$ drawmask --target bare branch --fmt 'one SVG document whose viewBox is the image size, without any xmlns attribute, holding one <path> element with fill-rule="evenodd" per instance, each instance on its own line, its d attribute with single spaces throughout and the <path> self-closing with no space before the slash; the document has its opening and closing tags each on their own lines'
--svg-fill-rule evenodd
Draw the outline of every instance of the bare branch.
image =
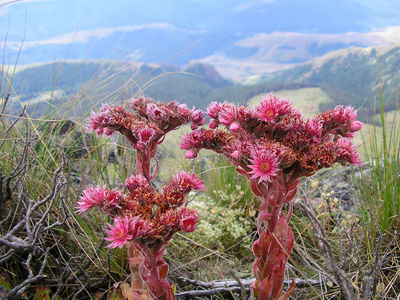
<svg viewBox="0 0 400 300">
<path fill-rule="evenodd" d="M 29 254 L 27 260 L 23 264 L 24 266 L 27 270 L 29 274 L 27 279 L 25 280 L 20 284 L 16 286 L 10 291 L 8 295 L 9 299 L 12 299 L 12 297 L 19 296 L 23 294 L 33 283 L 41 279 L 46 277 L 43 273 L 45 267 L 47 263 L 48 256 L 48 252 L 46 251 L 44 255 L 44 258 L 42 262 L 41 267 L 37 275 L 33 275 L 33 272 L 30 266 L 31 258 L 32 260 L 33 254 L 31 253 Z"/>
<path fill-rule="evenodd" d="M 203 296 L 207 296 L 219 294 L 234 293 L 242 293 L 242 299 L 247 299 L 243 297 L 243 288 L 246 290 L 244 291 L 249 293 L 250 287 L 255 280 L 254 278 L 246 279 L 241 279 L 239 284 L 237 278 L 234 280 L 218 280 L 210 282 L 206 282 L 198 280 L 195 280 L 183 277 L 178 277 L 178 279 L 184 282 L 206 289 L 207 290 L 193 290 L 179 293 L 175 294 L 176 298 L 181 298 Z M 310 280 L 296 279 L 296 287 L 302 287 L 317 286 L 321 284 L 321 281 L 314 280 Z M 292 280 L 285 280 L 283 285 L 288 287 L 292 284 Z"/>
<path fill-rule="evenodd" d="M 318 219 L 315 213 L 311 207 L 307 197 L 305 197 L 305 204 L 300 202 L 299 205 L 303 208 L 307 215 L 310 220 L 314 230 L 316 238 L 319 240 L 319 244 L 320 250 L 323 255 L 324 256 L 328 271 L 334 276 L 345 299 L 350 300 L 356 299 L 354 294 L 353 287 L 350 281 L 343 270 L 338 267 L 335 260 L 334 256 L 333 251 L 329 242 L 326 238 L 324 229 L 321 223 Z"/>
<path fill-rule="evenodd" d="M 231 274 L 231 275 L 237 282 L 240 288 L 241 292 L 241 299 L 245 299 L 246 297 L 246 290 L 245 286 L 242 281 L 240 277 L 238 277 L 236 273 L 232 270 L 231 269 L 229 273 Z"/>
<path fill-rule="evenodd" d="M 13 259 L 24 267 L 27 272 L 27 277 L 20 283 L 7 292 L 8 300 L 23 294 L 32 284 L 41 279 L 45 278 L 44 272 L 47 266 L 50 251 L 51 247 L 47 246 L 42 235 L 44 232 L 62 224 L 61 220 L 54 222 L 49 221 L 49 215 L 54 209 L 57 199 L 62 203 L 61 190 L 66 183 L 65 177 L 63 173 L 66 165 L 66 160 L 64 154 L 61 164 L 54 172 L 53 179 L 51 183 L 51 190 L 43 199 L 31 200 L 28 192 L 25 187 L 26 175 L 28 163 L 28 157 L 31 140 L 28 128 L 28 124 L 26 122 L 25 142 L 13 141 L 15 145 L 14 154 L 15 163 L 6 176 L 0 168 L 1 209 L 5 202 L 16 198 L 15 208 L 10 211 L 0 224 L 5 231 L 0 238 L 0 246 L 2 255 L 0 257 L 0 264 L 3 264 Z M 22 252 L 27 259 L 22 262 L 15 255 Z M 6 133 L 7 134 L 19 119 L 17 118 Z M 13 197 L 13 192 L 16 188 L 18 191 L 17 196 Z M 35 265 L 40 261 L 40 266 L 39 271 Z M 37 258 L 41 253 L 42 256 L 39 261 Z M 5 146 L 3 141 L 0 146 Z"/>
<path fill-rule="evenodd" d="M 398 235 L 396 230 L 389 244 L 382 255 L 381 252 L 382 244 L 386 235 L 380 230 L 378 225 L 371 211 L 368 209 L 376 231 L 378 232 L 378 238 L 376 239 L 376 243 L 375 250 L 373 254 L 373 260 L 372 265 L 370 270 L 364 272 L 359 264 L 360 273 L 362 276 L 361 294 L 364 299 L 368 299 L 371 297 L 375 297 L 376 290 L 378 282 L 378 275 L 380 271 L 389 260 L 393 254 L 391 252 L 393 245 L 396 240 Z M 371 232 L 368 232 L 368 238 L 372 246 L 373 244 Z"/>
</svg>

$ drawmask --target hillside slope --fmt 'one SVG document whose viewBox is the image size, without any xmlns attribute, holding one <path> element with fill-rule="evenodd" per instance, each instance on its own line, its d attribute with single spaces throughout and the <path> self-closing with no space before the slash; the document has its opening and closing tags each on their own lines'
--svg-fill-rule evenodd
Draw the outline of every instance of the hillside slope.
<svg viewBox="0 0 400 300">
<path fill-rule="evenodd" d="M 163 101 L 170 101 L 175 100 L 187 103 L 190 107 L 203 102 L 205 95 L 217 88 L 229 86 L 229 82 L 222 80 L 218 73 L 210 71 L 212 67 L 202 68 L 208 72 L 201 73 L 202 69 L 196 70 L 198 74 L 191 74 L 187 72 L 182 72 L 178 67 L 171 65 L 159 65 L 122 61 L 64 61 L 24 66 L 18 69 L 12 80 L 13 92 L 10 99 L 16 102 L 29 105 L 28 111 L 38 117 L 45 114 L 50 103 L 57 107 L 68 105 L 72 102 L 79 102 L 80 109 L 76 109 L 78 115 L 101 103 L 126 100 L 141 94 Z"/>
<path fill-rule="evenodd" d="M 388 100 L 388 110 L 393 109 L 396 103 L 396 89 L 400 72 L 400 45 L 365 48 L 361 48 L 351 47 L 346 49 L 335 51 L 296 67 L 275 74 L 267 81 L 280 81 L 285 80 L 293 82 L 318 84 L 334 100 L 335 104 L 350 104 L 365 111 L 372 112 L 374 105 L 376 96 L 380 96 L 381 84 L 381 80 L 385 96 Z"/>
<path fill-rule="evenodd" d="M 282 82 L 265 82 L 248 86 L 234 85 L 223 79 L 212 66 L 196 62 L 191 63 L 182 69 L 172 65 L 158 65 L 119 61 L 66 61 L 26 66 L 18 69 L 12 81 L 13 91 L 10 99 L 16 103 L 16 109 L 22 105 L 28 105 L 28 111 L 31 116 L 38 117 L 42 116 L 57 108 L 58 115 L 68 112 L 78 116 L 86 114 L 95 107 L 107 102 L 117 102 L 141 95 L 151 97 L 157 100 L 166 102 L 175 100 L 181 103 L 185 103 L 190 107 L 194 106 L 204 110 L 211 101 L 227 101 L 243 104 L 250 98 L 258 94 L 285 89 L 294 89 L 317 86 L 315 84 Z"/>
<path fill-rule="evenodd" d="M 336 105 L 351 105 L 360 110 L 359 116 L 364 122 L 373 113 L 376 96 L 380 96 L 380 88 L 382 80 L 388 110 L 394 109 L 396 102 L 396 89 L 400 72 L 400 44 L 384 47 L 362 48 L 351 47 L 343 50 L 335 51 L 296 67 L 276 73 L 267 75 L 259 81 L 255 80 L 247 82 L 258 82 L 257 84 L 235 85 L 223 79 L 213 66 L 196 61 L 182 68 L 172 65 L 147 64 L 129 61 L 69 61 L 40 64 L 19 68 L 12 81 L 14 92 L 12 99 L 23 104 L 29 104 L 29 111 L 36 116 L 44 115 L 49 110 L 49 103 L 57 107 L 66 106 L 65 111 L 72 111 L 79 116 L 106 102 L 126 100 L 141 94 L 166 102 L 175 100 L 204 110 L 211 101 L 227 101 L 243 104 L 250 98 L 259 94 L 286 89 L 291 90 L 309 87 L 320 87 L 333 101 L 322 101 L 318 107 L 321 112 Z"/>
</svg>

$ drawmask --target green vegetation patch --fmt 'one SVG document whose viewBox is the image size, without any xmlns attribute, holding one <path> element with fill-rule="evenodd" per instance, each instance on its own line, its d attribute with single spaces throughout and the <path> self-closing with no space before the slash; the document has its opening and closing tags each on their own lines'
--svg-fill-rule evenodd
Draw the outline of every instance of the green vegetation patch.
<svg viewBox="0 0 400 300">
<path fill-rule="evenodd" d="M 292 101 L 293 106 L 303 112 L 304 116 L 312 116 L 320 112 L 319 108 L 320 105 L 329 104 L 333 103 L 333 101 L 326 92 L 324 92 L 321 88 L 315 87 L 306 87 L 308 88 L 292 89 L 294 90 L 287 89 L 279 90 L 274 92 L 276 96 L 281 98 L 285 98 Z M 259 104 L 261 100 L 266 94 L 260 94 L 250 98 L 247 102 L 247 106 L 253 107 L 257 104 Z"/>
</svg>

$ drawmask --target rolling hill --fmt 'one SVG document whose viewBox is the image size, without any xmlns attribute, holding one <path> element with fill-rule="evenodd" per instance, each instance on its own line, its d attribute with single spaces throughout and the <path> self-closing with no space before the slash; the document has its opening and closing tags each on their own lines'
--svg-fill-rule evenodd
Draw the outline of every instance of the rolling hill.
<svg viewBox="0 0 400 300">
<path fill-rule="evenodd" d="M 176 100 L 181 103 L 185 103 L 190 107 L 194 106 L 204 110 L 211 101 L 227 101 L 244 104 L 246 100 L 258 94 L 284 89 L 295 89 L 316 86 L 308 83 L 264 82 L 253 85 L 234 85 L 221 77 L 212 66 L 197 62 L 192 62 L 182 69 L 172 65 L 160 65 L 121 61 L 64 61 L 28 66 L 18 69 L 12 79 L 12 71 L 7 72 L 12 84 L 10 98 L 16 109 L 24 105 L 28 105 L 28 111 L 32 117 L 40 117 L 56 109 L 59 116 L 68 111 L 77 116 L 85 114 L 102 103 L 123 101 L 139 95 L 143 95 L 165 102 Z"/>
<path fill-rule="evenodd" d="M 387 103 L 387 110 L 393 110 L 397 102 L 398 98 L 396 94 L 399 82 L 400 70 L 400 45 L 386 46 L 363 48 L 352 47 L 332 52 L 303 64 L 265 77 L 263 80 L 272 82 L 281 81 L 314 84 L 318 86 L 327 93 L 333 101 L 330 105 L 320 108 L 324 109 L 329 106 L 341 104 L 350 104 L 361 110 L 360 118 L 365 119 L 367 114 L 371 115 L 374 109 L 376 97 L 380 97 L 382 86 Z M 323 106 L 326 104 L 319 104 Z"/>
<path fill-rule="evenodd" d="M 243 104 L 253 97 L 273 91 L 290 90 L 289 97 L 294 102 L 304 101 L 311 102 L 319 111 L 339 105 L 351 105 L 360 110 L 359 118 L 364 121 L 374 113 L 375 98 L 380 96 L 381 81 L 387 103 L 387 110 L 393 110 L 397 102 L 396 89 L 400 72 L 400 44 L 382 47 L 360 48 L 353 47 L 332 52 L 290 69 L 262 76 L 251 76 L 244 85 L 233 84 L 222 77 L 213 66 L 197 61 L 192 61 L 183 68 L 177 66 L 150 64 L 128 61 L 68 61 L 39 64 L 18 68 L 12 80 L 13 92 L 10 97 L 15 103 L 29 104 L 29 112 L 35 116 L 40 116 L 49 111 L 49 104 L 55 107 L 66 107 L 60 111 L 72 111 L 77 115 L 82 115 L 104 102 L 127 100 L 140 94 L 165 102 L 173 100 L 203 109 L 212 101 L 227 101 Z M 10 78 L 13 72 L 9 71 Z M 325 96 L 318 98 L 320 94 Z"/>
</svg>

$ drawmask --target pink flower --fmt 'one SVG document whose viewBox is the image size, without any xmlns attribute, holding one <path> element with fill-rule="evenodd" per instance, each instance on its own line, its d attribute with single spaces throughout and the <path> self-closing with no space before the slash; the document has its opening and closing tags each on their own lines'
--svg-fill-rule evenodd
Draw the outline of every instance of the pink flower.
<svg viewBox="0 0 400 300">
<path fill-rule="evenodd" d="M 103 134 L 104 129 L 109 125 L 112 123 L 111 118 L 111 110 L 112 110 L 111 106 L 103 104 L 103 105 L 99 112 L 95 113 L 92 111 L 86 125 L 86 131 L 90 133 L 90 132 L 95 131 L 99 135 Z"/>
<path fill-rule="evenodd" d="M 185 207 L 181 208 L 178 214 L 179 218 L 180 218 L 179 223 L 179 225 L 182 231 L 187 232 L 193 232 L 196 228 L 197 224 L 199 220 L 199 216 L 197 212 L 194 210 Z"/>
<path fill-rule="evenodd" d="M 179 103 L 178 103 L 175 101 L 170 101 L 166 106 L 169 110 L 173 111 L 177 111 L 179 108 Z"/>
<path fill-rule="evenodd" d="M 188 104 L 182 103 L 180 104 L 179 104 L 177 108 L 178 108 L 178 112 L 180 110 L 186 114 L 190 113 L 189 112 L 189 109 L 187 105 Z"/>
<path fill-rule="evenodd" d="M 190 110 L 186 104 L 180 104 L 176 103 L 175 107 L 169 109 L 167 121 L 171 123 L 179 126 L 186 123 L 190 122 L 192 110 Z"/>
<path fill-rule="evenodd" d="M 138 134 L 138 141 L 136 145 L 138 149 L 144 149 L 149 143 L 154 136 L 155 136 L 156 132 L 155 130 L 151 128 L 146 127 L 142 129 L 141 129 Z"/>
<path fill-rule="evenodd" d="M 357 112 L 353 107 L 349 106 L 345 107 L 345 108 L 341 105 L 338 106 L 337 105 L 333 111 L 333 118 L 336 123 L 341 124 L 345 124 L 349 122 L 354 121 L 357 117 Z"/>
<path fill-rule="evenodd" d="M 337 162 L 343 164 L 341 165 L 345 165 L 348 161 L 348 163 L 353 164 L 357 166 L 361 166 L 362 162 L 357 151 L 356 152 L 357 145 L 352 145 L 351 140 L 344 138 L 337 140 L 337 151 L 336 149 L 337 157 Z"/>
<path fill-rule="evenodd" d="M 312 138 L 313 142 L 317 143 L 320 142 L 323 128 L 322 123 L 314 119 L 313 120 L 307 119 L 305 126 L 306 131 Z"/>
<path fill-rule="evenodd" d="M 109 128 L 104 128 L 102 132 L 102 134 L 104 134 L 106 136 L 112 136 L 115 132 L 115 131 Z M 98 134 L 99 134 L 97 129 L 96 132 Z"/>
<path fill-rule="evenodd" d="M 229 126 L 229 130 L 233 132 L 234 133 L 238 132 L 240 130 L 240 126 L 239 123 L 235 122 L 234 122 Z"/>
<path fill-rule="evenodd" d="M 137 121 L 132 124 L 130 129 L 132 133 L 133 137 L 133 138 L 130 139 L 135 142 L 135 146 L 139 149 L 144 149 L 151 141 L 157 134 L 158 129 L 156 125 L 150 122 L 138 121 Z"/>
<path fill-rule="evenodd" d="M 220 122 L 216 119 L 212 119 L 209 124 L 209 128 L 214 129 L 218 127 L 219 123 Z"/>
<path fill-rule="evenodd" d="M 135 193 L 137 189 L 144 190 L 149 192 L 153 192 L 155 190 L 154 189 L 149 183 L 147 179 L 143 176 L 139 174 L 137 175 L 132 175 L 131 177 L 127 178 L 125 182 L 125 186 L 127 189 L 131 194 Z"/>
<path fill-rule="evenodd" d="M 267 122 L 271 122 L 274 121 L 275 117 L 278 116 L 278 111 L 277 100 L 275 96 L 271 93 L 267 97 L 263 98 L 259 106 L 256 106 L 256 113 L 260 120 Z"/>
<path fill-rule="evenodd" d="M 178 217 L 178 215 L 175 209 L 169 209 L 160 217 L 160 221 L 167 231 L 171 231 L 170 230 L 175 228 L 175 231 L 179 222 Z"/>
<path fill-rule="evenodd" d="M 152 103 L 148 103 L 146 108 L 147 114 L 150 118 L 156 121 L 160 121 L 163 119 L 164 115 L 163 111 L 156 105 L 158 104 Z"/>
<path fill-rule="evenodd" d="M 200 130 L 191 132 L 192 133 L 188 134 L 181 138 L 182 140 L 181 144 L 180 142 L 179 144 L 180 148 L 184 150 L 189 150 L 193 148 L 199 148 L 202 146 L 203 142 L 203 132 L 200 128 Z"/>
<path fill-rule="evenodd" d="M 197 157 L 197 151 L 193 149 L 191 149 L 187 151 L 185 155 L 185 158 L 188 159 L 193 159 Z"/>
<path fill-rule="evenodd" d="M 244 124 L 249 121 L 252 117 L 252 112 L 247 108 L 243 106 L 241 106 L 236 109 L 236 120 L 240 123 Z"/>
<path fill-rule="evenodd" d="M 150 234 L 154 230 L 150 223 L 147 221 L 142 219 L 138 216 L 137 216 L 130 218 L 130 219 L 128 223 L 128 233 L 133 237 L 130 237 L 134 239 L 138 238 L 142 238 Z"/>
<path fill-rule="evenodd" d="M 349 124 L 348 128 L 350 132 L 356 132 L 360 130 L 362 128 L 363 124 L 362 122 L 358 121 L 353 121 Z"/>
<path fill-rule="evenodd" d="M 206 190 L 204 182 L 194 174 L 190 174 L 185 171 L 181 171 L 179 172 L 173 176 L 169 184 L 164 187 L 164 191 L 175 191 L 182 192 L 185 194 L 189 193 L 191 191 L 195 190 L 204 191 Z"/>
<path fill-rule="evenodd" d="M 133 120 L 136 122 L 135 115 L 127 111 L 124 107 L 120 105 L 114 106 L 103 104 L 103 105 L 98 113 L 92 112 L 89 118 L 87 123 L 86 128 L 88 132 L 96 131 L 97 134 L 104 134 L 108 136 L 112 135 L 115 131 L 122 127 L 126 127 L 128 120 L 131 124 Z"/>
<path fill-rule="evenodd" d="M 203 111 L 199 110 L 195 109 L 197 110 L 193 110 L 191 114 L 191 121 L 196 124 L 200 126 L 205 124 L 206 120 L 205 120 Z"/>
<path fill-rule="evenodd" d="M 232 141 L 230 145 L 228 146 L 226 150 L 230 155 L 233 159 L 237 160 L 250 155 L 250 150 L 254 142 L 255 141 L 248 140 L 243 137 L 239 139 Z"/>
<path fill-rule="evenodd" d="M 278 115 L 283 116 L 287 114 L 291 109 L 291 101 L 284 99 L 278 99 L 273 93 L 269 93 L 266 97 L 262 99 L 260 105 L 256 107 L 256 113 L 260 120 L 268 122 L 272 122 Z"/>
<path fill-rule="evenodd" d="M 228 105 L 227 103 L 223 103 L 222 109 L 220 111 L 218 115 L 218 118 L 219 122 L 225 126 L 230 126 L 233 122 L 235 119 L 235 106 L 233 105 Z"/>
<path fill-rule="evenodd" d="M 231 157 L 235 160 L 239 160 L 239 159 L 241 156 L 241 152 L 238 150 L 236 150 L 231 153 Z"/>
<path fill-rule="evenodd" d="M 280 98 L 282 99 L 278 99 L 278 114 L 281 116 L 283 116 L 287 114 L 292 109 L 292 105 L 291 101 L 284 98 Z"/>
<path fill-rule="evenodd" d="M 215 119 L 218 117 L 218 114 L 221 109 L 221 106 L 216 102 L 212 102 L 208 105 L 206 113 L 209 117 Z"/>
<path fill-rule="evenodd" d="M 348 162 L 351 164 L 353 164 L 357 166 L 362 166 L 363 164 L 358 152 L 357 153 L 354 149 L 354 151 L 350 153 Z"/>
<path fill-rule="evenodd" d="M 146 97 L 139 97 L 135 99 L 131 99 L 129 102 L 129 106 L 140 115 L 144 117 L 148 116 L 147 115 L 147 110 L 146 108 L 148 103 L 150 103 L 154 101 L 150 98 Z"/>
<path fill-rule="evenodd" d="M 84 189 L 83 194 L 80 198 L 81 202 L 77 202 L 78 208 L 77 212 L 82 213 L 95 206 L 101 207 L 106 197 L 106 191 L 107 191 L 105 186 L 101 187 L 100 186 L 94 187 L 90 186 L 85 190 Z"/>
<path fill-rule="evenodd" d="M 254 175 L 250 178 L 253 179 L 259 178 L 259 183 L 264 180 L 268 181 L 272 181 L 271 179 L 277 172 L 278 161 L 274 154 L 272 154 L 267 150 L 263 151 L 252 151 L 253 159 L 249 161 L 253 164 L 248 166 L 253 170 L 249 173 Z"/>
<path fill-rule="evenodd" d="M 307 119 L 305 126 L 306 131 L 311 135 L 317 136 L 321 136 L 322 132 L 322 123 L 317 120 L 313 119 L 314 120 Z"/>
<path fill-rule="evenodd" d="M 120 207 L 119 205 L 121 201 L 124 197 L 124 193 L 121 191 L 113 189 L 114 190 L 107 190 L 105 193 L 105 199 L 104 199 L 102 208 L 104 212 L 109 212 L 116 208 L 119 209 Z"/>
<path fill-rule="evenodd" d="M 129 223 L 130 221 L 127 217 L 123 218 L 115 217 L 114 222 L 115 226 L 108 224 L 110 230 L 105 230 L 106 234 L 109 236 L 105 238 L 105 240 L 113 242 L 106 246 L 110 248 L 114 248 L 118 247 L 121 248 L 125 245 L 127 241 L 132 239 L 132 235 L 128 234 Z"/>
<path fill-rule="evenodd" d="M 145 143 L 147 143 L 152 139 L 155 134 L 155 130 L 151 128 L 144 128 L 140 131 L 139 136 L 139 140 Z"/>
</svg>

